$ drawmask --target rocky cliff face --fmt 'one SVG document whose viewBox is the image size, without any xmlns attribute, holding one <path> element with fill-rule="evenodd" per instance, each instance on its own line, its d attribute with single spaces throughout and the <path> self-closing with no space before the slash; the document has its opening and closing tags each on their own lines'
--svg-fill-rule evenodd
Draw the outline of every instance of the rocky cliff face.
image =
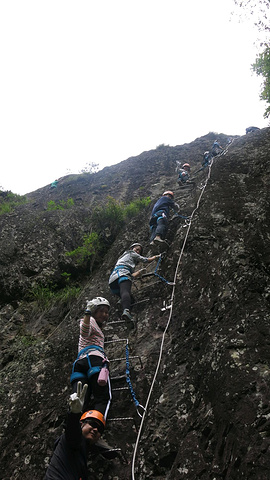
<svg viewBox="0 0 270 480">
<path fill-rule="evenodd" d="M 78 320 L 83 312 L 86 300 L 99 294 L 107 297 L 112 305 L 110 322 L 106 329 L 106 350 L 110 359 L 114 388 L 125 386 L 125 339 L 129 339 L 132 387 L 140 404 L 147 407 L 142 424 L 128 390 L 115 390 L 105 436 L 108 442 L 123 452 L 119 459 L 109 461 L 97 456 L 89 465 L 89 479 L 147 479 L 188 480 L 231 479 L 258 480 L 269 479 L 270 408 L 269 263 L 269 203 L 270 143 L 269 128 L 233 139 L 226 154 L 215 158 L 210 171 L 206 169 L 195 176 L 196 188 L 180 189 L 177 184 L 176 162 L 190 162 L 193 173 L 200 168 L 203 152 L 211 147 L 216 135 L 211 133 L 191 143 L 175 147 L 160 147 L 93 174 L 71 175 L 61 179 L 56 189 L 45 187 L 27 195 L 28 202 L 0 218 L 1 237 L 0 242 L 1 407 L 1 479 L 6 480 L 42 479 L 56 438 L 62 431 L 70 391 L 69 378 L 77 350 Z M 170 244 L 159 267 L 158 274 L 176 285 L 169 285 L 156 275 L 145 277 L 133 285 L 136 330 L 128 331 L 123 323 L 117 323 L 120 317 L 119 305 L 108 289 L 108 277 L 119 254 L 135 240 L 144 243 L 146 257 L 154 253 L 149 244 L 148 221 L 152 205 L 165 189 L 173 189 L 182 214 L 191 219 L 171 218 L 168 240 Z M 80 265 L 65 253 L 76 249 L 93 229 L 93 213 L 97 207 L 106 203 L 109 195 L 125 204 L 150 195 L 152 203 L 113 234 L 104 228 L 102 249 L 92 262 Z M 48 202 L 64 205 L 64 209 L 48 210 Z M 221 144 L 226 144 L 228 136 L 218 135 Z M 68 199 L 72 199 L 72 207 L 66 208 Z M 47 297 L 52 288 L 55 295 Z"/>
</svg>

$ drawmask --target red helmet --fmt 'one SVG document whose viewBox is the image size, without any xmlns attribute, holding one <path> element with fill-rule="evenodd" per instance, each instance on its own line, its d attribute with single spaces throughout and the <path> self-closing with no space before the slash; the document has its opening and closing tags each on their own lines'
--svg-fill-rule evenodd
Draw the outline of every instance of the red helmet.
<svg viewBox="0 0 270 480">
<path fill-rule="evenodd" d="M 98 422 L 102 424 L 103 428 L 105 427 L 105 419 L 103 415 L 99 411 L 95 410 L 90 410 L 83 413 L 83 414 L 80 419 L 82 421 L 84 421 L 88 419 L 89 418 L 93 418 L 98 421 Z"/>
<path fill-rule="evenodd" d="M 174 193 L 171 191 L 166 191 L 162 194 L 164 195 L 162 196 L 169 195 L 173 198 L 174 197 Z"/>
<path fill-rule="evenodd" d="M 183 168 L 191 169 L 189 168 L 191 168 L 189 164 L 188 163 L 184 163 L 186 164 L 183 164 Z"/>
</svg>

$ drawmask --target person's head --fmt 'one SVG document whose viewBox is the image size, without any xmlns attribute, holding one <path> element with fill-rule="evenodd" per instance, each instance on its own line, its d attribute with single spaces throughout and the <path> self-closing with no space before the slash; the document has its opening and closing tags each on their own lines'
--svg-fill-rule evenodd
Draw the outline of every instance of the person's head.
<svg viewBox="0 0 270 480">
<path fill-rule="evenodd" d="M 82 414 L 80 421 L 81 422 L 82 434 L 89 444 L 95 444 L 99 440 L 101 436 L 104 431 L 105 425 L 105 420 L 103 415 L 99 411 L 95 410 L 90 410 Z"/>
<path fill-rule="evenodd" d="M 87 305 L 90 310 L 91 314 L 91 316 L 95 318 L 96 322 L 100 325 L 107 321 L 109 317 L 109 313 L 110 305 L 109 301 L 103 297 L 94 297 Z"/>
<path fill-rule="evenodd" d="M 140 255 L 142 255 L 143 251 L 143 248 L 141 244 L 139 243 L 133 243 L 130 247 L 131 250 L 133 250 Z"/>
<path fill-rule="evenodd" d="M 183 169 L 184 169 L 189 172 L 191 167 L 190 166 L 188 163 L 184 163 L 186 164 L 183 164 Z"/>
<path fill-rule="evenodd" d="M 174 197 L 174 193 L 171 191 L 165 191 L 162 196 L 167 196 L 169 198 L 173 199 Z"/>
</svg>

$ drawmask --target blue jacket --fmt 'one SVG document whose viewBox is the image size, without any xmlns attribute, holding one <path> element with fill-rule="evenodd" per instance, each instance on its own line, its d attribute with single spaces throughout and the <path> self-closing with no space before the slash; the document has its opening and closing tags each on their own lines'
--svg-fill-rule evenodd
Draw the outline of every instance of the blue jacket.
<svg viewBox="0 0 270 480">
<path fill-rule="evenodd" d="M 166 196 L 161 196 L 157 201 L 154 206 L 151 215 L 151 219 L 155 214 L 155 213 L 162 210 L 168 218 L 169 215 L 169 212 L 171 208 L 175 210 L 176 206 L 173 200 L 173 199 L 170 198 Z"/>
</svg>

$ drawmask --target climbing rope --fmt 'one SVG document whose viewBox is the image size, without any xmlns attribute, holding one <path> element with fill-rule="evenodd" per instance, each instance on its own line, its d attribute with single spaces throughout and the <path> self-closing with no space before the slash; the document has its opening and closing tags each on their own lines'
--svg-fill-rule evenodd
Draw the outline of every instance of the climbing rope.
<svg viewBox="0 0 270 480">
<path fill-rule="evenodd" d="M 201 190 L 200 194 L 195 207 L 190 217 L 189 216 L 189 221 L 184 239 L 175 270 L 172 293 L 169 304 L 170 308 L 168 308 L 169 312 L 168 320 L 164 331 L 162 337 L 159 356 L 156 369 L 154 375 L 150 389 L 148 395 L 144 409 L 144 411 L 138 433 L 133 453 L 132 464 L 132 480 L 135 480 L 135 463 L 137 451 L 140 439 L 145 418 L 147 413 L 147 409 L 149 404 L 153 389 L 159 370 L 163 352 L 163 348 L 165 340 L 165 337 L 171 321 L 173 310 L 173 302 L 175 294 L 177 276 L 179 267 L 183 254 L 192 223 L 193 218 L 195 214 L 199 207 L 203 194 L 211 175 L 211 169 L 215 159 L 218 157 L 227 153 L 229 145 L 221 152 L 221 154 L 216 156 L 213 161 L 209 167 L 207 178 L 205 183 Z"/>
<path fill-rule="evenodd" d="M 126 345 L 126 381 L 128 384 L 131 394 L 134 403 L 138 414 L 142 419 L 142 415 L 139 411 L 139 407 L 140 408 L 144 411 L 145 411 L 145 407 L 142 406 L 137 399 L 134 391 L 132 385 L 130 378 L 130 372 L 129 353 L 128 340 L 127 338 Z"/>
</svg>

